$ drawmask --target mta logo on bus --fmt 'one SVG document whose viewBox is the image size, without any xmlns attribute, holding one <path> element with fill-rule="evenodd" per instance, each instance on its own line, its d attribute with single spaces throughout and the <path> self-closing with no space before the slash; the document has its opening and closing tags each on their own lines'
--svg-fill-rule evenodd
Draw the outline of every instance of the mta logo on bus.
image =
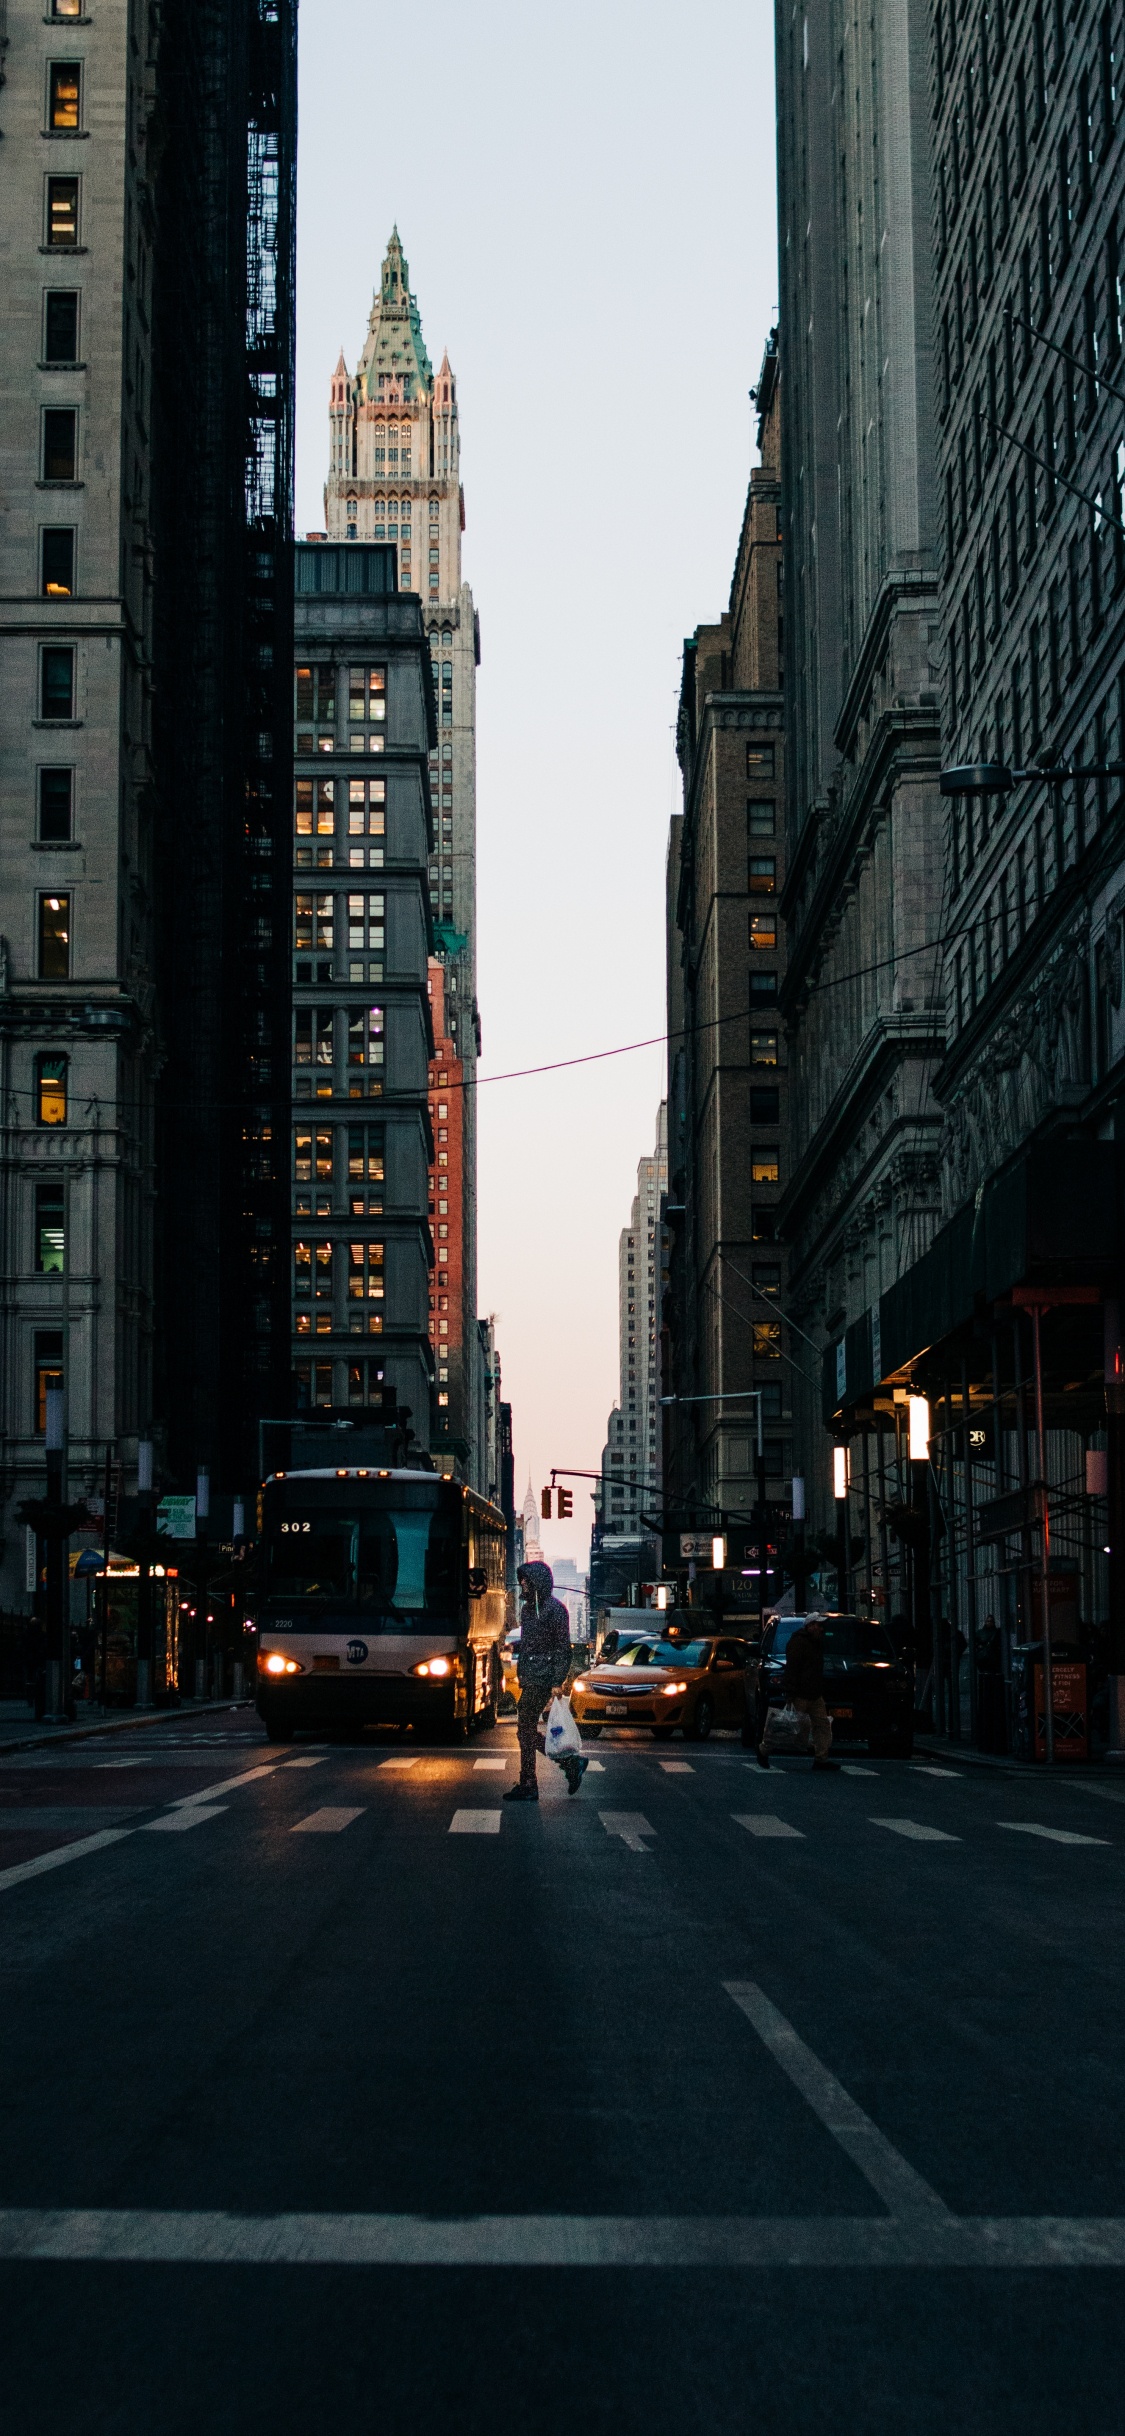
<svg viewBox="0 0 1125 2436">
<path fill-rule="evenodd" d="M 353 1639 L 347 1643 L 346 1654 L 348 1662 L 355 1665 L 363 1663 L 368 1658 L 368 1645 L 361 1640 Z"/>
</svg>

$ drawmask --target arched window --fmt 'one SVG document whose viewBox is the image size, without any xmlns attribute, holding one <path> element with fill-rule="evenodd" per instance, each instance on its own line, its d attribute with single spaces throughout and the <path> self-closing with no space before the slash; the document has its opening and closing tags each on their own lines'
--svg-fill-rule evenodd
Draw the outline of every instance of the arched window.
<svg viewBox="0 0 1125 2436">
<path fill-rule="evenodd" d="M 445 627 L 442 632 L 442 640 L 443 646 L 447 649 L 451 648 L 453 639 L 452 631 L 449 627 Z"/>
<path fill-rule="evenodd" d="M 350 519 L 354 519 L 357 514 L 357 501 L 353 498 L 349 498 L 347 502 L 347 514 Z"/>
</svg>

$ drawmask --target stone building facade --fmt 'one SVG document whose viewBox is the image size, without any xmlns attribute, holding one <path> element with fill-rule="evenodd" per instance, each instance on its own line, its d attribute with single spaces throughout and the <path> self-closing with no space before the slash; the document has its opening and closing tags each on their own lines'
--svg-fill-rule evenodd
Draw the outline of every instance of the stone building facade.
<svg viewBox="0 0 1125 2436">
<path fill-rule="evenodd" d="M 908 1262 L 925 1249 L 939 1216 L 941 1111 L 933 1084 L 942 1049 L 943 820 L 938 781 L 942 656 L 932 336 L 930 48 L 928 11 L 880 0 L 864 15 L 846 0 L 831 0 L 817 13 L 777 8 L 779 241 L 785 397 L 781 492 L 785 540 L 787 872 L 781 903 L 789 967 L 781 995 L 790 1071 L 790 1162 L 777 1217 L 789 1245 L 789 1312 L 814 1346 L 834 1342 Z M 797 1452 L 815 1522 L 832 1519 L 831 1479 L 814 1358 L 795 1371 Z"/>
<path fill-rule="evenodd" d="M 155 1486 L 193 1487 L 198 1463 L 228 1492 L 252 1486 L 256 1421 L 287 1390 L 286 1214 L 282 1155 L 288 1113 L 287 1004 L 295 19 L 289 0 L 232 0 L 223 11 L 162 12 L 140 0 L 11 0 L 4 14 L 0 121 L 8 196 L 0 286 L 0 465 L 0 1502 L 3 1506 L 0 1608 L 27 1607 L 43 1568 L 12 1519 L 18 1500 L 42 1493 L 45 1390 L 63 1388 L 70 1496 L 96 1491 L 109 1458 L 134 1490 L 138 1439 L 155 1442 Z"/>
<path fill-rule="evenodd" d="M 464 1235 L 464 1068 L 448 1029 L 445 1005 L 446 968 L 438 957 L 430 957 L 429 990 L 433 1046 L 429 1072 L 429 1111 L 432 1142 L 428 1207 L 430 1231 L 434 1246 L 434 1266 L 430 1277 L 429 1324 L 436 1393 L 433 1446 L 444 1467 L 464 1466 L 470 1451 L 464 1408 L 467 1365 L 464 1345 L 465 1305 L 462 1271 Z M 488 1468 L 488 1448 L 484 1452 L 484 1470 Z"/>
<path fill-rule="evenodd" d="M 430 1444 L 433 1370 L 428 1307 L 433 1250 L 428 1211 L 432 1142 L 428 1102 L 432 1032 L 427 988 L 431 933 L 426 864 L 432 829 L 427 760 L 437 728 L 429 656 L 419 600 L 394 590 L 395 554 L 387 545 L 297 544 L 293 918 L 292 1355 L 300 1406 L 336 1412 L 382 1411 L 390 1390 L 424 1451 Z"/>
<path fill-rule="evenodd" d="M 715 625 L 700 627 L 685 646 L 677 741 L 683 779 L 683 811 L 672 822 L 668 868 L 669 1187 L 666 1208 L 668 1282 L 663 1311 L 663 1392 L 680 1400 L 664 1408 L 664 1487 L 669 1514 L 685 1528 L 745 1527 L 758 1498 L 756 1406 L 747 1389 L 761 1394 L 768 1496 L 775 1503 L 788 1486 L 792 1397 L 785 1321 L 786 1254 L 776 1216 L 789 1176 L 787 1047 L 780 1017 L 786 967 L 778 911 L 786 881 L 785 746 L 782 693 L 785 663 L 780 516 L 781 378 L 773 331 L 755 392 L 761 463 L 751 474 L 727 611 Z"/>
<path fill-rule="evenodd" d="M 476 992 L 476 672 L 480 656 L 479 624 L 461 563 L 465 505 L 461 476 L 457 381 L 446 355 L 434 373 L 397 228 L 388 245 L 355 373 L 350 373 L 342 353 L 330 382 L 330 459 L 325 491 L 325 523 L 329 539 L 395 543 L 401 589 L 418 595 L 431 654 L 439 724 L 429 763 L 435 829 L 428 868 L 436 951 L 444 964 L 447 1030 L 465 1073 L 460 1342 L 465 1350 L 458 1404 L 450 1406 L 452 1433 L 466 1442 L 469 1475 L 482 1486 L 482 1453 L 475 1443 L 474 1416 L 483 1406 L 476 1331 L 476 1063 L 481 1042 Z"/>
<path fill-rule="evenodd" d="M 643 1516 L 659 1512 L 661 1502 L 660 1307 L 662 1261 L 662 1203 L 667 1191 L 667 1109 L 663 1102 L 658 1112 L 655 1152 L 639 1161 L 630 1221 L 619 1237 L 619 1399 L 610 1416 L 599 1481 L 594 1492 L 595 1532 L 639 1533 Z"/>
</svg>

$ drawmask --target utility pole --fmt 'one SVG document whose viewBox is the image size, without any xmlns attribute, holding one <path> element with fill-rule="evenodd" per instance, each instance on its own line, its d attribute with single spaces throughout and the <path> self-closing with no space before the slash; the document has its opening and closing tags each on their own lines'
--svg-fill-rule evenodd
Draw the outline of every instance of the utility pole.
<svg viewBox="0 0 1125 2436">
<path fill-rule="evenodd" d="M 65 1548 L 62 1529 L 64 1436 L 64 1400 L 62 1387 L 48 1387 L 45 1392 L 46 1500 L 46 1707 L 48 1716 L 56 1720 L 66 1715 L 66 1640 L 63 1603 Z"/>
<path fill-rule="evenodd" d="M 138 1499 L 140 1511 L 138 1538 L 138 1602 L 137 1627 L 136 1706 L 145 1710 L 152 1705 L 151 1678 L 152 1674 L 153 1636 L 151 1558 L 153 1469 L 153 1447 L 151 1439 L 138 1441 L 137 1470 Z"/>
<path fill-rule="evenodd" d="M 202 1702 L 206 1696 L 207 1524 L 209 1516 L 209 1468 L 200 1464 L 197 1473 L 196 1500 L 196 1525 L 199 1550 L 199 1586 L 195 1626 L 194 1698 Z"/>
</svg>

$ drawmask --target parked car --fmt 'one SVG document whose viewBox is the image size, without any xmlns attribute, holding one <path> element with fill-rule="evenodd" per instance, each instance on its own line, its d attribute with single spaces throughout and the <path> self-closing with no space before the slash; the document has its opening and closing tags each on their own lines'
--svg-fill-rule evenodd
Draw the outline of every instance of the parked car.
<svg viewBox="0 0 1125 2436">
<path fill-rule="evenodd" d="M 571 1706 L 584 1739 L 596 1739 L 606 1725 L 647 1728 L 655 1739 L 669 1740 L 678 1727 L 688 1740 L 704 1741 L 715 1726 L 741 1727 L 746 1714 L 747 1644 L 726 1636 L 658 1637 L 651 1634 L 580 1674 L 571 1687 Z"/>
<path fill-rule="evenodd" d="M 834 1740 L 865 1740 L 873 1754 L 908 1757 L 913 1749 L 914 1687 L 912 1671 L 901 1663 L 883 1625 L 849 1614 L 823 1611 L 825 1702 L 833 1723 Z M 784 1615 L 767 1621 L 759 1646 L 749 1652 L 746 1680 L 746 1714 L 742 1740 L 748 1748 L 761 1741 L 767 1707 L 785 1705 L 783 1684 L 786 1648 L 795 1631 L 809 1619 L 804 1615 Z"/>
</svg>

